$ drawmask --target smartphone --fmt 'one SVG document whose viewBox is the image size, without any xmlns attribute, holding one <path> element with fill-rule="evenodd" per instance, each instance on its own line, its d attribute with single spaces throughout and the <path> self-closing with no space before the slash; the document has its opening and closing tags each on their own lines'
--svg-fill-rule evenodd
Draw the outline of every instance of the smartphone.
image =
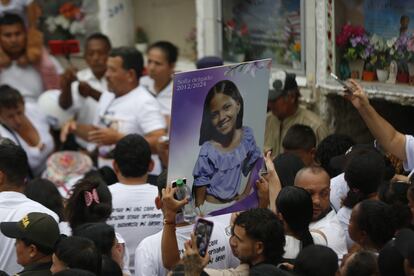
<svg viewBox="0 0 414 276">
<path fill-rule="evenodd" d="M 204 257 L 206 255 L 212 232 L 214 224 L 213 222 L 205 219 L 199 218 L 196 223 L 194 228 L 194 232 L 196 240 L 197 248 L 198 246 L 200 256 Z"/>
<path fill-rule="evenodd" d="M 353 88 L 348 84 L 344 81 L 340 79 L 338 79 L 340 78 L 333 73 L 330 73 L 331 77 L 344 87 L 346 92 L 352 94 L 353 90 Z"/>
<path fill-rule="evenodd" d="M 267 166 L 266 165 L 265 161 L 263 161 L 263 164 L 260 170 L 259 169 L 259 174 L 260 176 L 264 176 L 268 174 Z"/>
</svg>

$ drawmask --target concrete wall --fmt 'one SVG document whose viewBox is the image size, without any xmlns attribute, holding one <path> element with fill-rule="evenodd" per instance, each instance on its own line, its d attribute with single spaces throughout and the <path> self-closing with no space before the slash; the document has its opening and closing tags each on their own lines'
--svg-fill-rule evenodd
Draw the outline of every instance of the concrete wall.
<svg viewBox="0 0 414 276">
<path fill-rule="evenodd" d="M 134 0 L 134 8 L 135 24 L 143 28 L 146 32 L 149 38 L 149 43 L 150 43 L 160 40 L 167 40 L 179 47 L 181 56 L 188 58 L 194 58 L 194 52 L 191 43 L 187 42 L 186 38 L 188 35 L 196 25 L 196 13 L 195 0 Z"/>
</svg>

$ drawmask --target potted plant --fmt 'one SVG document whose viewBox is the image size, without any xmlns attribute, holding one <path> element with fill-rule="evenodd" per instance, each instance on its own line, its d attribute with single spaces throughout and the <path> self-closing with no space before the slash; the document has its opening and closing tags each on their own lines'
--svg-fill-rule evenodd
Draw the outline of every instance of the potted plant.
<svg viewBox="0 0 414 276">
<path fill-rule="evenodd" d="M 148 37 L 146 33 L 142 27 L 138 26 L 136 28 L 135 35 L 136 47 L 141 53 L 145 53 L 147 49 L 148 43 Z"/>
<path fill-rule="evenodd" d="M 371 50 L 369 38 L 365 30 L 362 26 L 353 26 L 348 23 L 343 26 L 340 33 L 336 38 L 336 43 L 340 50 L 341 49 L 343 53 L 342 57 L 343 59 L 342 63 L 348 63 L 351 74 L 350 76 L 341 76 L 342 78 L 346 78 L 350 77 L 360 79 L 362 75 L 362 71 L 364 66 L 364 61 L 369 55 Z"/>
<path fill-rule="evenodd" d="M 379 82 L 384 82 L 388 79 L 389 53 L 389 49 L 385 40 L 385 39 L 382 38 L 375 34 L 371 37 L 371 39 L 370 40 L 374 50 L 373 54 L 372 54 L 370 59 L 370 63 L 375 66 L 376 70 L 376 74 Z"/>
<path fill-rule="evenodd" d="M 224 31 L 224 47 L 227 53 L 227 57 L 230 61 L 239 62 L 244 61 L 246 53 L 247 53 L 250 47 L 250 42 L 248 29 L 246 23 L 236 21 L 235 19 L 231 19 L 226 22 L 223 27 Z"/>
<path fill-rule="evenodd" d="M 365 81 L 374 81 L 376 76 L 374 58 L 369 58 L 366 62 L 364 68 L 364 70 L 362 74 L 362 79 Z"/>
<path fill-rule="evenodd" d="M 397 38 L 394 38 L 390 41 L 395 41 L 390 49 L 390 53 L 391 59 L 395 60 L 397 63 L 398 67 L 397 78 L 396 77 L 397 82 L 404 83 L 408 83 L 409 81 L 408 63 L 410 58 L 410 53 L 408 50 L 408 45 L 409 39 L 408 35 L 402 35 Z"/>
</svg>

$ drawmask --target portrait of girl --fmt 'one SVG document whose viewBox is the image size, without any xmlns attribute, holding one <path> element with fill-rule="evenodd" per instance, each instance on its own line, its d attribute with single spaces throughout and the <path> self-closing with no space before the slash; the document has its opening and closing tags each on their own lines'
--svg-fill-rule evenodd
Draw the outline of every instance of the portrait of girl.
<svg viewBox="0 0 414 276">
<path fill-rule="evenodd" d="M 199 154 L 193 170 L 193 175 L 194 179 L 193 188 L 196 206 L 200 208 L 200 213 L 207 214 L 212 211 L 229 206 L 249 195 L 252 186 L 242 184 L 242 175 L 247 178 L 251 170 L 255 163 L 261 156 L 261 152 L 255 141 L 253 130 L 247 126 L 243 126 L 243 116 L 244 106 L 243 99 L 235 83 L 229 80 L 222 80 L 218 82 L 209 90 L 204 102 L 203 112 L 200 131 L 199 146 L 201 146 Z"/>
</svg>

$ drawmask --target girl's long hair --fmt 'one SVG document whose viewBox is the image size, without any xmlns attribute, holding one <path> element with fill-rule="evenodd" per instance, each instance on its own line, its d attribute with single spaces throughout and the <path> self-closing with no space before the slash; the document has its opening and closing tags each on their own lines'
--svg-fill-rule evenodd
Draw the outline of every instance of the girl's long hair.
<svg viewBox="0 0 414 276">
<path fill-rule="evenodd" d="M 229 80 L 223 80 L 216 83 L 209 91 L 205 99 L 203 111 L 202 121 L 200 131 L 199 145 L 201 146 L 204 142 L 211 140 L 216 135 L 216 129 L 212 125 L 211 120 L 211 116 L 210 103 L 215 95 L 221 93 L 233 98 L 236 102 L 240 104 L 240 110 L 237 117 L 236 124 L 236 129 L 240 129 L 242 126 L 243 117 L 244 103 L 243 99 L 235 83 Z"/>
<path fill-rule="evenodd" d="M 301 242 L 302 248 L 305 248 L 306 246 L 314 244 L 313 239 L 309 231 L 309 225 L 312 220 L 313 214 L 313 205 L 311 195 L 307 191 L 302 188 L 294 186 L 287 186 L 282 189 L 279 194 L 276 200 L 276 205 L 277 209 L 282 215 L 285 222 L 289 227 L 292 232 L 298 237 Z"/>
</svg>

